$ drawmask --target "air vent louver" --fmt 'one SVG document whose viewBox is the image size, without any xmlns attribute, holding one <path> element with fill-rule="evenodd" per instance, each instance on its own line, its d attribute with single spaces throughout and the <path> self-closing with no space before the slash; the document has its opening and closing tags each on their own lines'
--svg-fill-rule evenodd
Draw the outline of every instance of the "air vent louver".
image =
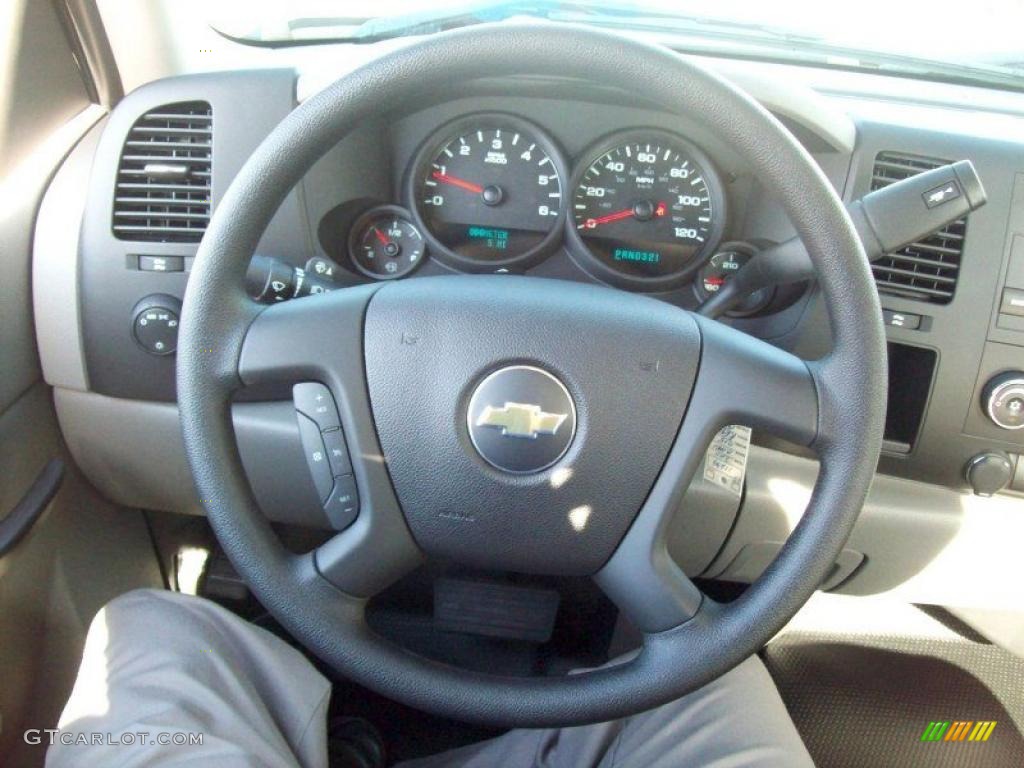
<svg viewBox="0 0 1024 768">
<path fill-rule="evenodd" d="M 892 254 L 888 254 L 872 264 L 878 292 L 946 305 L 952 300 L 957 282 L 968 219 L 964 217 Z M 886 151 L 876 155 L 870 190 L 876 190 L 898 181 L 949 163 L 949 161 L 896 152 Z"/>
<path fill-rule="evenodd" d="M 124 144 L 117 173 L 112 226 L 114 235 L 120 239 L 137 241 L 191 243 L 199 242 L 205 231 L 211 212 L 212 130 L 212 110 L 207 102 L 183 102 L 160 107 L 141 116 L 133 126 Z"/>
</svg>

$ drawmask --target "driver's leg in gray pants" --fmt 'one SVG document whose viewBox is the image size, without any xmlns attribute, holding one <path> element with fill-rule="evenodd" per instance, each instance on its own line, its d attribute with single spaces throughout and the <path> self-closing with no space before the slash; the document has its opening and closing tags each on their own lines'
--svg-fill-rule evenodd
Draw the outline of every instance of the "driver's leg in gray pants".
<svg viewBox="0 0 1024 768">
<path fill-rule="evenodd" d="M 327 767 L 327 714 L 331 685 L 299 651 L 211 602 L 168 592 L 141 590 L 116 598 L 97 615 L 90 628 L 78 677 L 47 756 L 46 766 L 141 766 L 156 767 L 210 765 L 222 768 L 261 766 Z M 580 768 L 588 766 L 811 766 L 812 762 L 763 664 L 754 656 L 714 682 L 674 702 L 624 720 L 580 727 L 512 731 L 495 739 L 451 752 L 401 764 L 406 768 L 521 766 Z M 387 741 L 389 723 L 376 723 Z"/>
</svg>

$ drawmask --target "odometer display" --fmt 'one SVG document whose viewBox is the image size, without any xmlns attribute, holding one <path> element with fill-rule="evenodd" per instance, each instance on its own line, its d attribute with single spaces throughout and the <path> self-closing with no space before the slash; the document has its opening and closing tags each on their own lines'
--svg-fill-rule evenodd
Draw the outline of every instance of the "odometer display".
<svg viewBox="0 0 1024 768">
<path fill-rule="evenodd" d="M 577 173 L 571 204 L 571 227 L 583 247 L 605 272 L 640 282 L 658 283 L 680 277 L 691 272 L 720 236 L 723 201 L 719 185 L 708 160 L 694 147 L 682 139 L 655 131 L 645 131 L 623 135 L 604 143 Z"/>
<path fill-rule="evenodd" d="M 412 190 L 413 204 L 433 247 L 463 265 L 502 266 L 536 255 L 557 238 L 563 209 L 562 193 L 563 179 L 562 166 L 551 142 L 530 124 L 507 115 L 477 115 L 444 129 L 439 141 L 428 142 L 417 164 Z"/>
</svg>

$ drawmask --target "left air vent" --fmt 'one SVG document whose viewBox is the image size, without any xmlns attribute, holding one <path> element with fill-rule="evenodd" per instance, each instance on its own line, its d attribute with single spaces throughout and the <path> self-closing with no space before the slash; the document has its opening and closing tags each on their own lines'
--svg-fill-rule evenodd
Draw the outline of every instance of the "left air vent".
<svg viewBox="0 0 1024 768">
<path fill-rule="evenodd" d="M 165 105 L 143 115 L 134 124 L 124 144 L 117 173 L 112 228 L 115 236 L 124 241 L 199 243 L 204 233 L 211 213 L 212 135 L 212 111 L 209 103 L 196 101 Z"/>
</svg>

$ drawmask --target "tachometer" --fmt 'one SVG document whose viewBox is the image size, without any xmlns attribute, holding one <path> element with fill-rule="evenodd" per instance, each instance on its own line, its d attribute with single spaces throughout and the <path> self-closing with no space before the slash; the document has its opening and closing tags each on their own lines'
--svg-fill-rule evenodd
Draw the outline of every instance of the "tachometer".
<svg viewBox="0 0 1024 768">
<path fill-rule="evenodd" d="M 427 142 L 417 159 L 410 182 L 411 205 L 434 253 L 462 268 L 491 269 L 521 264 L 545 253 L 559 239 L 562 218 L 564 166 L 555 146 L 537 127 L 507 114 L 475 115 L 445 127 L 435 138 Z"/>
<path fill-rule="evenodd" d="M 721 236 L 724 220 L 724 198 L 719 180 L 706 156 L 689 142 L 670 134 L 652 130 L 638 130 L 612 137 L 590 152 L 574 177 L 571 203 L 570 236 L 590 258 L 597 275 L 613 282 L 654 290 L 678 283 L 695 269 Z"/>
</svg>

